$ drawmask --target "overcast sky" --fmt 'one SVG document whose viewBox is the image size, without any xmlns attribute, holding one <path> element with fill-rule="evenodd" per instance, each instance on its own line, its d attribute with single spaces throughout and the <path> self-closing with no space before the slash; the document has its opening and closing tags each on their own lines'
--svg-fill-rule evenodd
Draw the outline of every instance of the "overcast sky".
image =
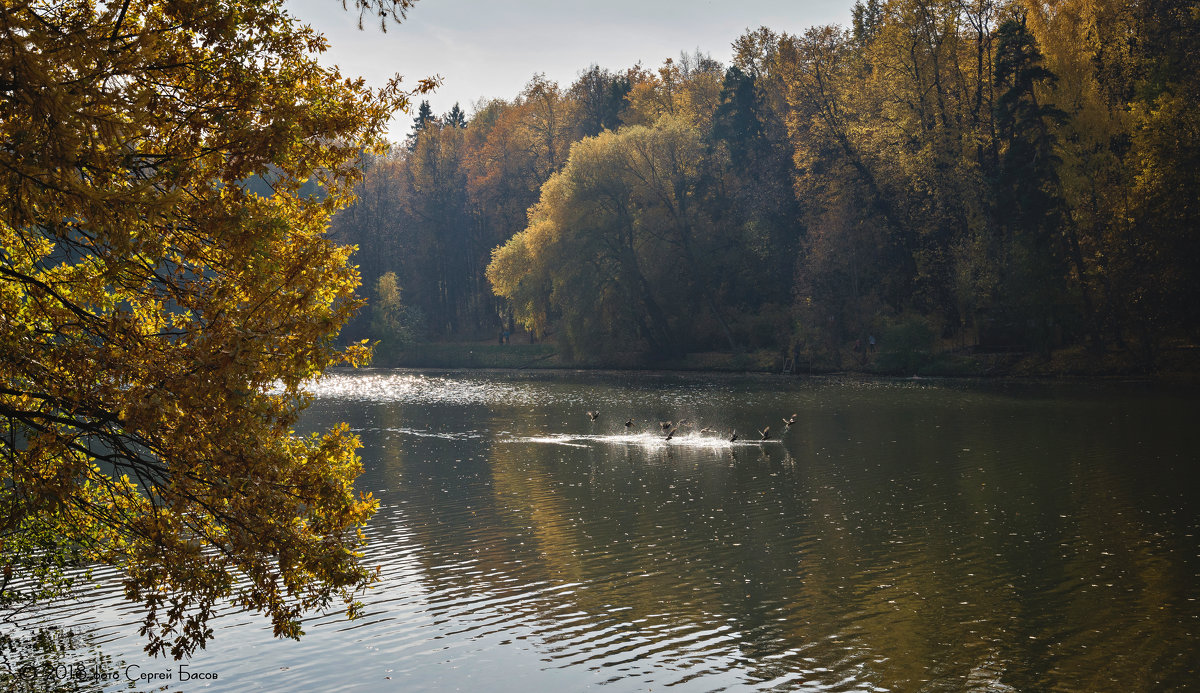
<svg viewBox="0 0 1200 693">
<path fill-rule="evenodd" d="M 359 32 L 357 11 L 343 10 L 341 0 L 288 0 L 289 11 L 324 33 L 331 45 L 322 62 L 340 67 L 344 75 L 362 76 L 377 86 L 398 71 L 409 84 L 424 76 L 441 75 L 444 85 L 428 98 L 436 114 L 443 114 L 457 102 L 469 113 L 479 99 L 514 98 L 535 73 L 543 73 L 566 89 L 581 71 L 593 63 L 617 72 L 640 62 L 647 67 L 657 67 L 666 58 L 698 49 L 725 64 L 731 56 L 730 43 L 748 29 L 765 25 L 777 32 L 798 33 L 811 26 L 832 23 L 848 25 L 854 0 L 724 0 L 612 0 L 584 2 L 565 0 L 419 0 L 402 25 L 392 24 L 384 34 L 369 16 Z M 390 137 L 398 140 L 406 134 L 412 117 L 402 115 L 394 121 Z"/>
</svg>

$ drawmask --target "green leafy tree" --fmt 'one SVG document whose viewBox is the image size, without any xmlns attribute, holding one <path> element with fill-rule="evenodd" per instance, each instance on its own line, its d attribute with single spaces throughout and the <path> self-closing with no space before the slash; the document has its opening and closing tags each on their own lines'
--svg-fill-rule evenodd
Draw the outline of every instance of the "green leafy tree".
<svg viewBox="0 0 1200 693">
<path fill-rule="evenodd" d="M 414 343 L 419 336 L 423 322 L 419 310 L 406 306 L 402 299 L 402 292 L 394 272 L 388 271 L 379 278 L 375 285 L 375 296 L 370 305 L 372 335 L 380 341 L 376 348 L 377 358 L 381 358 L 386 363 L 400 350 Z"/>
</svg>

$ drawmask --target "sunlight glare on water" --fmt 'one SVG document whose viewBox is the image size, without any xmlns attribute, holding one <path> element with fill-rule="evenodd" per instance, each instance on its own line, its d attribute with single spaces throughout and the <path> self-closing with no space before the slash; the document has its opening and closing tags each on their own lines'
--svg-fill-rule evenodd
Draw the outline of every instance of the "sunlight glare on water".
<svg viewBox="0 0 1200 693">
<path fill-rule="evenodd" d="M 1194 682 L 1200 632 L 1197 455 L 1188 433 L 1196 394 L 1116 386 L 560 372 L 536 373 L 366 371 L 329 375 L 313 385 L 317 398 L 301 423 L 314 431 L 347 420 L 363 441 L 361 486 L 382 504 L 367 528 L 366 562 L 381 567 L 381 582 L 365 595 L 366 614 L 352 623 L 335 613 L 308 617 L 301 642 L 272 641 L 268 624 L 255 616 L 226 610 L 213 623 L 218 638 L 189 665 L 221 673 L 205 690 L 383 691 L 673 690 L 932 691 L 1184 691 Z M 89 647 L 146 667 L 132 615 L 112 581 L 85 600 L 40 615 L 45 621 L 92 632 Z"/>
<path fill-rule="evenodd" d="M 421 404 L 438 403 L 464 405 L 477 404 L 493 404 L 498 402 L 529 403 L 536 401 L 537 393 L 534 389 L 482 378 L 454 378 L 417 373 L 384 371 L 363 375 L 359 373 L 334 372 L 323 376 L 310 384 L 309 390 L 323 399 L 340 399 L 381 403 L 400 402 L 407 404 Z"/>
</svg>

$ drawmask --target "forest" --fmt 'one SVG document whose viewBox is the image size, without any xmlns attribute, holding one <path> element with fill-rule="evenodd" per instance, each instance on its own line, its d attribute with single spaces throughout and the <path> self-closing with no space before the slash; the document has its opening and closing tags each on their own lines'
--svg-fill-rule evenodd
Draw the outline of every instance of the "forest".
<svg viewBox="0 0 1200 693">
<path fill-rule="evenodd" d="M 354 245 L 367 306 L 342 332 L 342 340 L 378 339 L 377 362 L 386 365 L 408 344 L 485 338 L 516 326 L 553 343 L 574 363 L 604 363 L 619 353 L 651 365 L 689 353 L 770 350 L 811 359 L 830 353 L 864 352 L 875 342 L 903 342 L 912 351 L 1121 353 L 1150 370 L 1168 352 L 1192 346 L 1200 323 L 1197 177 L 1200 173 L 1200 7 L 1183 0 L 1116 2 L 1112 0 L 865 0 L 855 4 L 848 26 L 816 26 L 794 34 L 763 27 L 747 31 L 734 42 L 727 64 L 696 51 L 651 67 L 588 67 L 565 87 L 536 74 L 519 94 L 438 115 L 422 102 L 407 140 L 366 161 L 356 202 L 332 219 L 336 242 Z"/>
<path fill-rule="evenodd" d="M 277 0 L 124 0 L 117 2 L 13 2 L 0 6 L 0 601 L 0 618 L 68 596 L 92 577 L 71 567 L 100 564 L 119 568 L 123 599 L 136 604 L 148 654 L 189 658 L 216 635 L 209 621 L 226 605 L 265 615 L 276 637 L 300 638 L 310 612 L 362 614 L 361 594 L 381 576 L 363 562 L 364 526 L 380 503 L 358 485 L 361 441 L 346 422 L 298 435 L 313 378 L 333 367 L 362 365 L 398 363 L 410 345 L 477 342 L 520 327 L 570 364 L 669 364 L 694 354 L 782 354 L 836 364 L 841 355 L 939 352 L 1124 354 L 1148 369 L 1196 346 L 1200 143 L 1197 35 L 1200 11 L 1194 2 L 868 0 L 855 5 L 849 28 L 817 27 L 793 34 L 760 27 L 737 38 L 727 64 L 694 52 L 652 67 L 586 68 L 566 87 L 535 74 L 519 95 L 437 114 L 421 103 L 406 141 L 388 143 L 388 123 L 436 85 L 430 78 L 406 88 L 398 75 L 376 88 L 320 62 L 325 40 Z M 355 0 L 344 9 L 397 23 L 416 0 Z"/>
</svg>

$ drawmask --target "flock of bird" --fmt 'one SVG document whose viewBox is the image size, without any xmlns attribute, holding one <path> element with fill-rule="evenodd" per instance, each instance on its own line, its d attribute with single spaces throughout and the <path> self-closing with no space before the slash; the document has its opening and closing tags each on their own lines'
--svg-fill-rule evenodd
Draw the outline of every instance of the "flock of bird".
<svg viewBox="0 0 1200 693">
<path fill-rule="evenodd" d="M 664 435 L 666 440 L 671 440 L 677 431 L 681 428 L 694 428 L 694 423 L 687 419 L 682 419 L 678 421 L 662 421 L 658 422 L 661 431 Z M 795 414 L 783 419 L 785 434 L 796 422 L 799 414 Z M 771 427 L 768 426 L 758 432 L 760 441 L 770 440 Z M 592 423 L 600 419 L 600 412 L 595 410 L 585 412 Z M 636 421 L 632 418 L 627 418 L 623 427 L 628 431 L 634 428 Z M 740 439 L 737 430 L 732 430 L 728 439 L 729 442 L 734 442 Z M 704 427 L 698 430 L 702 434 L 714 434 L 719 432 L 714 429 Z"/>
</svg>

